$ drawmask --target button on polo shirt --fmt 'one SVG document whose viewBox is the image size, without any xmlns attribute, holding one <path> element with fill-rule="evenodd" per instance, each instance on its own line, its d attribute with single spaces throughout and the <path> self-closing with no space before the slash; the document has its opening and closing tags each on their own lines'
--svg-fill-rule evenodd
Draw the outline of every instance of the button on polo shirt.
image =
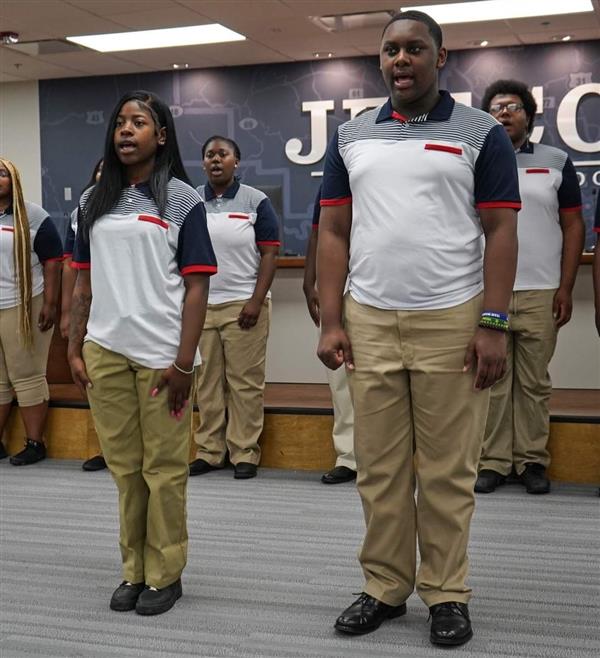
<svg viewBox="0 0 600 658">
<path fill-rule="evenodd" d="M 185 289 L 182 277 L 188 274 L 201 273 L 211 274 L 218 271 L 206 224 L 206 215 L 201 198 L 193 188 L 173 177 L 168 184 L 168 201 L 164 213 L 160 213 L 146 184 L 124 189 L 117 203 L 110 212 L 97 219 L 90 232 L 90 240 L 86 241 L 81 230 L 77 232 L 72 266 L 80 269 L 91 268 L 92 302 L 85 340 L 90 340 L 107 349 L 119 353 L 148 368 L 161 369 L 168 367 L 175 360 L 180 342 L 182 309 Z M 81 196 L 80 217 L 91 192 L 92 187 Z M 195 363 L 201 362 L 198 354 Z"/>
<path fill-rule="evenodd" d="M 575 169 L 566 152 L 551 146 L 526 142 L 516 154 L 522 203 L 522 208 L 519 214 L 518 227 L 519 250 L 517 271 L 514 290 L 557 289 L 560 284 L 563 235 L 560 223 L 560 213 L 575 212 L 581 210 L 581 193 Z"/>
<path fill-rule="evenodd" d="M 350 293 L 357 302 L 383 309 L 434 309 L 451 307 L 469 300 L 483 290 L 483 234 L 478 212 L 480 208 L 520 208 L 517 172 L 513 148 L 502 126 L 488 114 L 455 102 L 447 92 L 440 92 L 440 100 L 430 113 L 408 120 L 394 112 L 389 99 L 382 107 L 366 112 L 338 127 L 326 154 L 321 206 L 352 204 L 349 271 Z"/>
</svg>

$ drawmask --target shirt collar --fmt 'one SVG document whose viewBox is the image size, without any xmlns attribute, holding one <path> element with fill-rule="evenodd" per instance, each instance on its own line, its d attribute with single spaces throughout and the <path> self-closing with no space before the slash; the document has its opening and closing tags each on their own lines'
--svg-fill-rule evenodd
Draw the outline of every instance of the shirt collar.
<svg viewBox="0 0 600 658">
<path fill-rule="evenodd" d="M 142 182 L 128 186 L 127 190 L 128 189 L 134 188 L 143 194 L 151 200 L 152 196 L 149 181 L 144 181 Z"/>
<path fill-rule="evenodd" d="M 390 97 L 381 108 L 376 120 L 376 123 L 394 119 L 402 122 L 419 123 L 426 121 L 445 121 L 449 119 L 454 108 L 455 102 L 451 95 L 446 90 L 439 90 L 440 97 L 434 108 L 428 113 L 414 117 L 411 119 L 404 117 L 395 111 L 392 106 Z"/>
<path fill-rule="evenodd" d="M 520 153 L 534 153 L 534 144 L 527 139 L 521 146 L 518 150 L 517 152 Z"/>
<path fill-rule="evenodd" d="M 234 179 L 233 183 L 223 192 L 222 197 L 230 199 L 233 199 L 236 195 L 240 187 L 240 184 L 238 180 Z M 217 197 L 217 196 L 210 184 L 207 182 L 204 187 L 204 197 L 206 201 L 209 201 Z"/>
</svg>

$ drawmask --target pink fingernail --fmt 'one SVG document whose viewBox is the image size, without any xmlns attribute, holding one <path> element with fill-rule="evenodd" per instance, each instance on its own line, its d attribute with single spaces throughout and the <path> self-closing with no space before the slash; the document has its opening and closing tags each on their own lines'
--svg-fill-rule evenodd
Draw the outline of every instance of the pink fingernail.
<svg viewBox="0 0 600 658">
<path fill-rule="evenodd" d="M 158 388 L 154 388 L 151 392 L 151 397 L 156 397 L 156 396 L 158 393 Z"/>
</svg>

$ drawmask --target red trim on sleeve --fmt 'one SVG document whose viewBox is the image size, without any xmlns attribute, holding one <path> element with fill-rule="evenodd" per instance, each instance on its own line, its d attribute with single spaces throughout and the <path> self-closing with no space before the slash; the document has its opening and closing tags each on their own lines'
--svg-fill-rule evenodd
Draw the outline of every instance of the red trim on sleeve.
<svg viewBox="0 0 600 658">
<path fill-rule="evenodd" d="M 522 206 L 521 202 L 503 201 L 499 201 L 495 202 L 484 202 L 476 204 L 476 209 L 499 208 L 508 208 L 520 210 Z"/>
<path fill-rule="evenodd" d="M 560 212 L 576 212 L 581 211 L 583 206 L 582 205 L 578 205 L 578 206 L 571 207 L 559 208 Z"/>
<path fill-rule="evenodd" d="M 55 262 L 62 262 L 64 259 L 64 255 L 59 257 L 54 257 L 43 260 L 42 263 Z"/>
<path fill-rule="evenodd" d="M 228 213 L 228 218 L 233 219 L 249 220 L 250 219 L 250 215 L 241 213 L 230 213 L 229 215 Z"/>
<path fill-rule="evenodd" d="M 3 231 L 9 232 L 13 232 L 14 234 L 14 229 L 15 228 L 11 227 L 2 226 L 1 229 Z"/>
<path fill-rule="evenodd" d="M 185 267 L 180 270 L 182 275 L 186 276 L 184 275 L 195 273 L 217 273 L 217 266 L 207 265 L 191 265 Z"/>
<path fill-rule="evenodd" d="M 425 144 L 425 150 L 440 151 L 452 153 L 458 155 L 462 155 L 463 151 L 461 147 L 454 147 L 441 144 Z"/>
<path fill-rule="evenodd" d="M 349 197 L 345 197 L 337 199 L 321 199 L 320 204 L 321 207 L 328 206 L 336 206 L 347 205 L 352 202 L 352 196 L 347 196 Z"/>
<path fill-rule="evenodd" d="M 168 229 L 169 227 L 168 223 L 157 217 L 148 215 L 138 215 L 138 221 L 141 221 L 155 224 L 160 226 L 165 229 Z"/>
<path fill-rule="evenodd" d="M 85 263 L 72 261 L 70 265 L 70 267 L 74 269 L 87 270 L 91 269 L 91 263 Z"/>
<path fill-rule="evenodd" d="M 550 169 L 548 168 L 528 168 L 524 171 L 528 174 L 548 174 L 550 173 Z"/>
<path fill-rule="evenodd" d="M 600 233 L 600 227 L 593 227 L 593 232 L 598 233 Z"/>
<path fill-rule="evenodd" d="M 73 254 L 73 252 L 63 253 L 63 261 L 69 259 L 67 258 L 72 258 Z"/>
<path fill-rule="evenodd" d="M 319 224 L 317 223 L 313 223 L 312 225 L 312 229 L 313 231 L 317 231 L 319 228 Z"/>
<path fill-rule="evenodd" d="M 256 243 L 257 245 L 272 246 L 281 246 L 281 242 L 278 240 L 274 241 L 257 241 Z"/>
</svg>

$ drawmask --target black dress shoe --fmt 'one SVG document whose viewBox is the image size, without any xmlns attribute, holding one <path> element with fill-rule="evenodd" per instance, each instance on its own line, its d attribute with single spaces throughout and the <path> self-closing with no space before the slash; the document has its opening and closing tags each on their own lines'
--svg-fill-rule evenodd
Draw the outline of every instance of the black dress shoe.
<svg viewBox="0 0 600 658">
<path fill-rule="evenodd" d="M 253 478 L 257 476 L 257 467 L 255 464 L 244 462 L 240 462 L 234 465 L 234 479 L 248 479 Z"/>
<path fill-rule="evenodd" d="M 337 484 L 352 481 L 356 479 L 357 475 L 356 471 L 344 466 L 337 466 L 322 476 L 320 481 L 324 484 Z"/>
<path fill-rule="evenodd" d="M 129 611 L 135 609 L 138 598 L 146 585 L 143 583 L 134 584 L 124 580 L 113 593 L 110 603 L 110 609 L 117 611 Z"/>
<path fill-rule="evenodd" d="M 545 468 L 542 464 L 536 463 L 527 463 L 523 472 L 520 476 L 520 481 L 526 488 L 527 493 L 532 494 L 547 494 L 550 490 L 550 482 L 546 476 L 545 472 Z"/>
<path fill-rule="evenodd" d="M 507 477 L 491 469 L 482 469 L 478 475 L 474 489 L 478 493 L 491 493 L 499 486 L 505 483 Z"/>
<path fill-rule="evenodd" d="M 398 606 L 390 606 L 376 599 L 365 593 L 362 593 L 359 598 L 340 615 L 336 621 L 334 626 L 336 630 L 348 634 L 359 635 L 369 633 L 377 629 L 385 620 L 395 618 L 406 614 L 406 604 L 404 603 Z"/>
<path fill-rule="evenodd" d="M 165 588 L 159 589 L 147 586 L 140 594 L 135 607 L 136 613 L 143 615 L 157 615 L 165 612 L 172 608 L 175 603 L 182 595 L 182 588 L 181 579 L 179 579 Z"/>
<path fill-rule="evenodd" d="M 201 475 L 209 472 L 215 470 L 219 470 L 223 468 L 222 466 L 213 466 L 203 459 L 197 459 L 189 464 L 189 475 L 192 476 Z"/>
<path fill-rule="evenodd" d="M 82 465 L 82 469 L 89 472 L 102 470 L 107 468 L 107 464 L 102 454 L 93 457 L 85 461 Z"/>
<path fill-rule="evenodd" d="M 6 458 L 8 455 L 8 453 L 7 453 L 4 445 L 0 439 L 0 460 Z"/>
<path fill-rule="evenodd" d="M 467 604 L 456 602 L 445 602 L 429 607 L 432 623 L 431 621 L 430 641 L 434 644 L 453 646 L 464 644 L 472 638 L 473 634 Z"/>
<path fill-rule="evenodd" d="M 46 448 L 43 442 L 32 440 L 34 439 L 26 439 L 24 450 L 9 458 L 10 463 L 15 466 L 30 465 L 45 459 L 46 455 Z"/>
</svg>

